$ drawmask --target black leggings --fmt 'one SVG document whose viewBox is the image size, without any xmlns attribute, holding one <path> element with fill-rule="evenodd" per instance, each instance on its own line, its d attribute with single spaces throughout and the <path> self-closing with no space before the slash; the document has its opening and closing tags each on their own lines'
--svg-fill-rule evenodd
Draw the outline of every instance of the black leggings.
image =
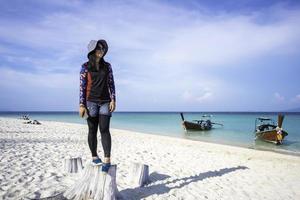
<svg viewBox="0 0 300 200">
<path fill-rule="evenodd" d="M 96 157 L 97 155 L 97 136 L 98 124 L 99 126 L 99 127 L 101 135 L 101 140 L 102 146 L 104 150 L 104 156 L 106 157 L 110 157 L 111 147 L 111 135 L 109 131 L 110 117 L 112 116 L 102 115 L 101 114 L 96 117 L 88 117 L 87 120 L 88 125 L 89 129 L 88 136 L 88 141 L 89 147 L 91 151 L 93 157 Z"/>
</svg>

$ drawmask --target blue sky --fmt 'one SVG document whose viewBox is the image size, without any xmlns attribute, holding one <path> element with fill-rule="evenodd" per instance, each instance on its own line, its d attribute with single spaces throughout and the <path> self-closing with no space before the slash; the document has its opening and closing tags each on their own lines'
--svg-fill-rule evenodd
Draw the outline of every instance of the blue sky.
<svg viewBox="0 0 300 200">
<path fill-rule="evenodd" d="M 108 43 L 109 49 L 105 59 L 112 64 L 116 87 L 117 107 L 116 111 L 275 111 L 300 107 L 300 5 L 299 1 L 166 1 L 81 1 L 77 0 L 27 1 L 0 1 L 0 93 L 0 111 L 77 111 L 79 102 L 79 72 L 81 64 L 86 61 L 87 45 L 90 40 L 104 38 Z"/>
</svg>

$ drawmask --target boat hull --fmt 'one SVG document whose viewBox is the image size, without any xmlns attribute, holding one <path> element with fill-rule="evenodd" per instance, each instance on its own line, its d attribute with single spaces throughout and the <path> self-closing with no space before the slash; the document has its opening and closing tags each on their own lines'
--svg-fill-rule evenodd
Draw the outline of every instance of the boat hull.
<svg viewBox="0 0 300 200">
<path fill-rule="evenodd" d="M 182 124 L 185 130 L 199 130 L 203 131 L 205 130 L 209 130 L 213 127 L 209 126 L 204 126 L 197 123 L 187 122 L 189 121 L 183 121 Z"/>
<path fill-rule="evenodd" d="M 275 130 L 261 131 L 256 132 L 256 138 L 259 139 L 263 140 L 264 141 L 273 143 L 277 144 L 281 144 L 284 139 L 288 134 L 286 131 L 282 131 L 281 133 L 277 133 L 277 130 L 273 129 Z"/>
</svg>

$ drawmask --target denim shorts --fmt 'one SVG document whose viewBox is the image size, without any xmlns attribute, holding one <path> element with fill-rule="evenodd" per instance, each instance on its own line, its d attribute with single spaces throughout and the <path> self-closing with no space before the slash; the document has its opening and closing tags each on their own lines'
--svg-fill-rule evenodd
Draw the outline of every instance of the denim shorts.
<svg viewBox="0 0 300 200">
<path fill-rule="evenodd" d="M 105 115 L 112 116 L 112 114 L 109 110 L 109 108 L 110 102 L 101 103 L 97 103 L 90 101 L 86 101 L 86 105 L 88 113 L 88 116 L 93 117 L 95 117 L 101 114 L 101 115 Z"/>
</svg>

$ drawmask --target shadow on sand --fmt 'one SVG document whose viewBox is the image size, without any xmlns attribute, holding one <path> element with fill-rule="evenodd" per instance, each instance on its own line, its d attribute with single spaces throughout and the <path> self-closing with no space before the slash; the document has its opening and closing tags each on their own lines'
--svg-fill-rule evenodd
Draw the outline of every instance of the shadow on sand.
<svg viewBox="0 0 300 200">
<path fill-rule="evenodd" d="M 167 193 L 172 189 L 181 188 L 193 182 L 201 181 L 205 179 L 210 178 L 219 177 L 237 170 L 242 170 L 249 169 L 248 167 L 242 166 L 236 166 L 238 167 L 225 168 L 215 171 L 210 171 L 202 173 L 192 176 L 174 179 L 161 184 L 153 185 L 149 185 L 149 183 L 143 187 L 139 187 L 127 189 L 120 191 L 118 196 L 120 196 L 121 197 L 117 199 L 135 199 L 133 200 L 145 198 L 152 195 L 156 194 L 158 195 L 162 194 Z M 149 179 L 150 179 L 150 183 L 152 184 L 156 182 L 164 180 L 171 177 L 171 176 L 163 174 L 160 174 L 156 172 L 152 172 L 154 173 L 151 173 Z M 67 199 L 63 197 L 63 193 L 50 197 L 46 198 L 42 198 L 44 200 L 65 200 Z M 169 184 L 176 184 L 176 186 L 171 187 L 167 186 Z M 36 199 L 40 199 L 41 198 L 36 198 Z M 39 197 L 39 195 L 36 196 Z"/>
<path fill-rule="evenodd" d="M 238 170 L 243 170 L 248 169 L 248 167 L 242 166 L 237 166 L 239 167 L 224 168 L 217 171 L 210 171 L 202 173 L 192 176 L 174 179 L 161 184 L 154 185 L 134 188 L 130 189 L 127 189 L 120 191 L 120 195 L 125 199 L 140 199 L 145 198 L 154 194 L 160 195 L 161 194 L 168 193 L 171 189 L 181 188 L 193 182 L 201 181 L 208 178 L 219 177 L 224 175 L 225 174 Z M 179 183 L 177 182 L 181 182 L 175 186 L 171 187 L 166 186 L 169 184 L 174 184 Z M 160 175 L 161 179 L 163 177 L 169 178 L 167 177 L 171 177 L 167 175 Z M 150 180 L 152 179 L 152 177 L 151 179 L 152 173 L 150 176 Z"/>
</svg>

